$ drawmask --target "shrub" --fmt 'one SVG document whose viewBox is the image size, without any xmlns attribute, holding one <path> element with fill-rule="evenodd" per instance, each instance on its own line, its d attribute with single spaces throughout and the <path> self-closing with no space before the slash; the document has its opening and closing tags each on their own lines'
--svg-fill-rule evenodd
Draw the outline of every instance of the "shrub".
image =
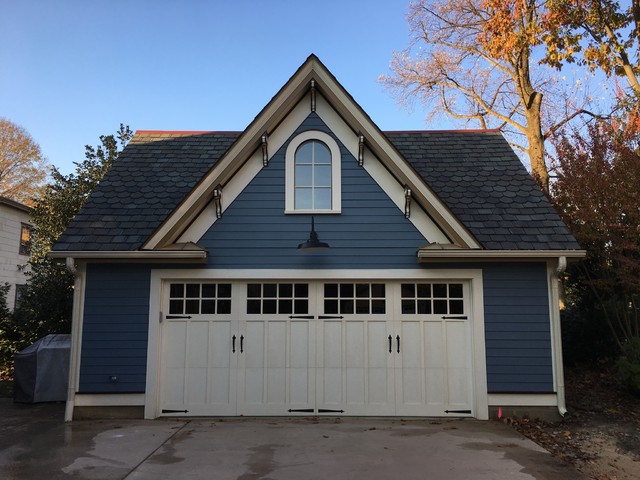
<svg viewBox="0 0 640 480">
<path fill-rule="evenodd" d="M 633 337 L 623 346 L 623 356 L 617 361 L 617 370 L 623 382 L 633 394 L 640 396 L 640 337 Z"/>
</svg>

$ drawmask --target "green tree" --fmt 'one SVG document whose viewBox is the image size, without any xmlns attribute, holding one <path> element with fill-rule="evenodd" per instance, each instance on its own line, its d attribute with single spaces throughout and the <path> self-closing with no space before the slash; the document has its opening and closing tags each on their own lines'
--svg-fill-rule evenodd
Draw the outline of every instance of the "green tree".
<svg viewBox="0 0 640 480">
<path fill-rule="evenodd" d="M 38 145 L 24 128 L 4 118 L 0 118 L 0 195 L 4 196 L 25 204 L 31 205 L 45 182 L 49 166 Z"/>
<path fill-rule="evenodd" d="M 41 337 L 51 333 L 69 333 L 72 310 L 74 277 L 67 269 L 63 261 L 51 259 L 46 255 L 117 158 L 120 151 L 134 134 L 128 127 L 121 124 L 118 132 L 114 135 L 101 136 L 98 147 L 85 146 L 85 160 L 76 164 L 75 172 L 65 176 L 55 168 L 52 173 L 52 182 L 46 186 L 42 195 L 36 202 L 32 211 L 32 257 L 25 290 L 19 307 L 5 324 L 0 336 L 7 337 L 11 343 L 11 354 Z"/>
</svg>

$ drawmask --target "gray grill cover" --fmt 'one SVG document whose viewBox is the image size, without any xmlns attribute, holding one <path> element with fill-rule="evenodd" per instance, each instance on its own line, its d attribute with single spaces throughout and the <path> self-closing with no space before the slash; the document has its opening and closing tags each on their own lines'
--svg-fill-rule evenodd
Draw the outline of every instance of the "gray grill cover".
<svg viewBox="0 0 640 480">
<path fill-rule="evenodd" d="M 66 401 L 69 369 L 71 338 L 70 334 L 52 334 L 40 339 L 30 346 L 15 354 L 14 361 L 14 402 L 27 403 Z"/>
</svg>

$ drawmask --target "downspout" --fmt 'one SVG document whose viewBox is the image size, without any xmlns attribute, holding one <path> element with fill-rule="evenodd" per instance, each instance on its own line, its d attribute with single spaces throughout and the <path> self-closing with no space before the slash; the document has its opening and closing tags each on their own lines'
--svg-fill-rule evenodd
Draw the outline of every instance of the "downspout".
<svg viewBox="0 0 640 480">
<path fill-rule="evenodd" d="M 554 349 L 556 358 L 555 365 L 557 396 L 557 409 L 563 418 L 567 413 L 565 397 L 565 389 L 563 361 L 562 339 L 560 313 L 559 304 L 560 300 L 559 295 L 559 286 L 560 278 L 565 272 L 567 265 L 567 258 L 561 255 L 558 259 L 558 264 L 550 279 L 552 296 L 551 297 L 552 306 L 551 310 L 552 314 L 552 323 L 554 343 Z"/>
<path fill-rule="evenodd" d="M 70 422 L 73 418 L 73 414 L 75 403 L 75 395 L 78 376 L 79 358 L 82 324 L 81 320 L 82 310 L 82 299 L 84 291 L 83 279 L 83 275 L 76 267 L 73 257 L 66 257 L 66 269 L 75 276 L 74 287 L 71 338 L 71 346 L 69 370 L 67 398 L 65 410 L 65 422 Z"/>
</svg>

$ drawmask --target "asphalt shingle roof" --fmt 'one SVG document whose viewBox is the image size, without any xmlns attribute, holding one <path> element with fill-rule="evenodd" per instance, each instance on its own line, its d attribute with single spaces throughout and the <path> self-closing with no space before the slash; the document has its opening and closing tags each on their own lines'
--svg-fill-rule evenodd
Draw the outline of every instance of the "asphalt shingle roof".
<svg viewBox="0 0 640 480">
<path fill-rule="evenodd" d="M 574 250 L 579 247 L 546 198 L 535 184 L 500 133 L 491 131 L 431 132 L 387 132 L 389 140 L 467 228 L 488 249 Z M 137 132 L 93 194 L 55 245 L 54 251 L 122 251 L 137 250 L 241 134 L 237 133 L 144 132 Z"/>
<path fill-rule="evenodd" d="M 580 247 L 547 199 L 528 173 L 502 135 L 496 131 L 444 131 L 440 132 L 386 132 L 387 136 L 400 152 L 433 190 L 486 249 L 522 250 L 574 250 Z"/>
<path fill-rule="evenodd" d="M 94 251 L 122 251 L 138 249 L 236 139 L 240 133 L 181 133 L 143 132 L 136 133 L 89 199 L 54 246 L 54 251 L 71 251 L 75 250 Z"/>
</svg>

